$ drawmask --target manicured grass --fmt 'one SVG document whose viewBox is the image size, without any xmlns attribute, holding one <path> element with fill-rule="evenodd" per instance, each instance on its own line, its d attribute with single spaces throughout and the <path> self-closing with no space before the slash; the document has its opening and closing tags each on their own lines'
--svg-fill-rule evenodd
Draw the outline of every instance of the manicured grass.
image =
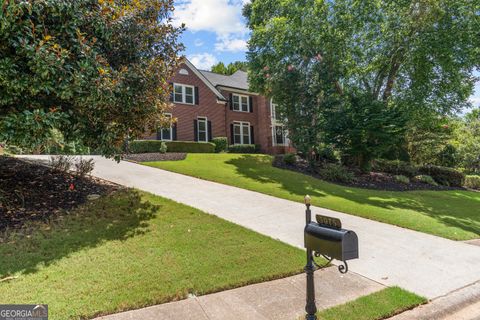
<svg viewBox="0 0 480 320">
<path fill-rule="evenodd" d="M 390 287 L 347 303 L 324 310 L 317 313 L 319 320 L 337 320 L 341 319 L 356 320 L 372 320 L 385 319 L 394 315 L 410 309 L 426 302 L 426 299 L 397 287 Z"/>
<path fill-rule="evenodd" d="M 295 201 L 302 202 L 305 194 L 312 196 L 312 201 L 314 205 L 355 215 L 455 240 L 466 240 L 480 237 L 480 193 L 467 191 L 417 191 L 401 192 L 370 190 L 342 186 L 330 183 L 291 171 L 279 169 L 271 166 L 271 156 L 265 155 L 225 154 L 189 154 L 185 160 L 181 161 L 149 162 L 143 164 L 205 179 L 239 187 Z"/>
<path fill-rule="evenodd" d="M 0 304 L 48 303 L 51 319 L 76 319 L 141 307 L 184 298 L 190 293 L 199 295 L 294 274 L 301 272 L 305 260 L 303 251 L 200 211 L 150 194 L 129 190 L 97 200 L 64 216 L 61 221 L 35 228 L 32 234 L 11 236 L 8 242 L 0 243 L 0 278 L 13 277 L 7 281 L 0 281 Z"/>
</svg>

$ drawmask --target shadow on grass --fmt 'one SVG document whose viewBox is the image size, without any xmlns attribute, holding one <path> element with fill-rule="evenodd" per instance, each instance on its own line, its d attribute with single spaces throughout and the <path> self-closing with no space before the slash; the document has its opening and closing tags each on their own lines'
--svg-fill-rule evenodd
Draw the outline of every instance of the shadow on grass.
<svg viewBox="0 0 480 320">
<path fill-rule="evenodd" d="M 40 266 L 47 266 L 78 251 L 95 247 L 107 241 L 117 240 L 122 241 L 147 232 L 148 222 L 155 214 L 159 207 L 143 201 L 140 194 L 133 190 L 123 190 L 96 200 L 74 210 L 56 219 L 48 225 L 36 225 L 28 230 L 17 231 L 8 235 L 5 243 L 0 243 L 0 279 L 18 273 L 35 273 Z"/>
<path fill-rule="evenodd" d="M 279 169 L 272 166 L 270 157 L 261 157 L 254 155 L 244 155 L 238 158 L 227 161 L 226 163 L 234 166 L 238 174 L 261 183 L 273 183 L 280 184 L 282 189 L 295 196 L 299 196 L 299 201 L 306 194 L 318 198 L 333 196 L 349 200 L 361 205 L 368 205 L 390 210 L 397 209 L 413 210 L 429 216 L 448 226 L 456 227 L 465 231 L 480 235 L 480 195 L 474 192 L 464 191 L 414 191 L 402 192 L 371 190 L 347 187 L 326 182 L 315 178 L 291 171 Z M 383 221 L 388 221 L 389 217 L 383 216 Z M 378 220 L 382 220 L 382 215 L 377 215 Z"/>
</svg>

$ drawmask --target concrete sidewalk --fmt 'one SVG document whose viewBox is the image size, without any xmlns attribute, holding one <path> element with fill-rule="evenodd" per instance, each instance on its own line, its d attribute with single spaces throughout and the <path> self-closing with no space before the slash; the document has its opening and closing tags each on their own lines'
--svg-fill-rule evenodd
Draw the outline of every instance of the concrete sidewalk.
<svg viewBox="0 0 480 320">
<path fill-rule="evenodd" d="M 184 300 L 106 316 L 98 318 L 96 320 L 176 320 L 181 319 L 204 320 L 241 319 L 264 320 L 294 320 L 304 314 L 305 300 L 305 274 L 257 284 L 198 297 L 194 297 Z M 324 309 L 353 300 L 360 296 L 366 295 L 381 290 L 384 286 L 355 274 L 340 275 L 335 266 L 315 272 L 315 278 L 317 305 L 318 310 Z"/>
<path fill-rule="evenodd" d="M 355 230 L 359 237 L 360 258 L 349 263 L 351 271 L 387 286 L 396 285 L 431 299 L 442 296 L 480 280 L 480 247 L 462 242 L 458 242 L 354 216 L 312 206 L 312 212 L 340 218 L 345 228 Z M 98 177 L 127 186 L 147 191 L 189 205 L 303 249 L 304 208 L 303 204 L 277 198 L 259 193 L 207 181 L 158 169 L 123 161 L 119 163 L 99 157 L 94 157 L 96 164 L 93 174 Z M 49 159 L 49 156 L 35 156 L 35 158 Z"/>
</svg>

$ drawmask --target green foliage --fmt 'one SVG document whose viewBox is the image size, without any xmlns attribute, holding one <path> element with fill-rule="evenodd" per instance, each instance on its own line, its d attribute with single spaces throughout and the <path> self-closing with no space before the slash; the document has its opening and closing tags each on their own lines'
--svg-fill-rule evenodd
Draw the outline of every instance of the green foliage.
<svg viewBox="0 0 480 320">
<path fill-rule="evenodd" d="M 455 151 L 449 145 L 449 141 L 452 137 L 455 124 L 450 119 L 445 117 L 439 117 L 435 114 L 426 112 L 422 112 L 409 122 L 407 131 L 405 137 L 405 147 L 409 155 L 410 160 L 414 163 L 420 165 L 455 165 Z"/>
<path fill-rule="evenodd" d="M 226 152 L 228 148 L 228 141 L 227 137 L 217 137 L 212 139 L 212 143 L 216 144 L 215 145 L 215 152 L 217 153 L 222 152 Z"/>
<path fill-rule="evenodd" d="M 399 183 L 405 184 L 409 184 L 410 183 L 410 179 L 406 176 L 402 175 L 395 175 L 394 178 L 395 181 Z"/>
<path fill-rule="evenodd" d="M 296 162 L 296 157 L 297 157 L 295 153 L 288 153 L 283 156 L 283 162 L 288 165 L 294 165 Z"/>
<path fill-rule="evenodd" d="M 236 144 L 234 145 L 230 145 L 228 148 L 228 152 L 231 153 L 257 153 L 259 149 L 259 146 L 254 144 Z"/>
<path fill-rule="evenodd" d="M 454 169 L 450 168 L 437 166 L 427 165 L 428 166 L 423 166 L 419 168 L 419 172 L 430 176 L 439 184 L 446 186 L 457 187 L 463 187 L 465 179 L 465 174 L 462 173 Z"/>
<path fill-rule="evenodd" d="M 465 183 L 464 186 L 469 188 L 474 189 L 480 190 L 480 176 L 478 175 L 467 175 L 465 179 Z"/>
<path fill-rule="evenodd" d="M 211 67 L 211 72 L 212 72 L 225 75 L 231 75 L 235 73 L 236 71 L 240 70 L 246 72 L 248 71 L 248 63 L 243 61 L 236 61 L 226 65 L 222 62 L 219 62 Z"/>
<path fill-rule="evenodd" d="M 417 2 L 405 1 L 318 1 L 314 0 L 288 1 L 256 0 L 246 6 L 244 12 L 251 35 L 247 56 L 249 63 L 249 79 L 252 90 L 274 97 L 280 111 L 288 120 L 289 137 L 298 150 L 309 157 L 314 156 L 315 148 L 329 138 L 342 143 L 339 147 L 359 166 L 367 168 L 372 158 L 389 152 L 386 147 L 405 144 L 403 131 L 407 128 L 407 120 L 413 124 L 422 117 L 423 112 L 433 115 L 441 115 L 466 107 L 475 82 L 473 72 L 480 64 L 480 38 L 477 33 L 479 18 L 480 3 L 469 0 L 429 0 Z M 331 114 L 347 130 L 344 134 L 334 126 L 338 123 L 332 121 Z M 353 119 L 358 119 L 358 127 L 349 129 L 343 123 L 352 123 Z"/>
<path fill-rule="evenodd" d="M 353 179 L 354 181 L 354 174 L 351 172 L 345 167 L 341 165 L 335 164 L 327 164 L 322 168 L 318 169 L 318 174 L 324 179 L 328 181 L 337 182 L 347 183 L 352 181 Z"/>
<path fill-rule="evenodd" d="M 480 109 L 476 109 L 465 116 L 465 118 L 459 120 L 455 128 L 452 141 L 451 142 L 455 147 L 457 152 L 456 154 L 458 165 L 464 168 L 467 172 L 472 173 L 480 174 Z"/>
<path fill-rule="evenodd" d="M 166 143 L 169 152 L 173 152 L 196 153 L 215 153 L 215 144 L 209 142 L 205 143 L 201 142 L 179 141 L 170 141 Z"/>
<path fill-rule="evenodd" d="M 178 52 L 184 47 L 176 41 L 184 27 L 174 27 L 171 22 L 173 1 L 154 0 L 70 1 L 53 0 L 49 1 L 4 1 L 0 9 L 0 141 L 22 148 L 27 152 L 43 152 L 50 147 L 56 131 L 60 132 L 66 145 L 73 141 L 80 145 L 93 148 L 108 156 L 121 152 L 121 147 L 127 137 L 134 139 L 142 135 L 146 128 L 151 130 L 156 128 L 158 121 L 163 121 L 163 111 L 168 108 L 169 86 L 166 82 L 180 62 Z"/>
<path fill-rule="evenodd" d="M 358 96 L 355 94 L 350 97 L 350 101 L 342 106 L 333 108 L 327 112 L 327 121 L 325 126 L 327 140 L 339 149 L 346 164 L 356 166 L 368 172 L 371 168 L 371 161 L 380 156 L 390 149 L 392 145 L 396 145 L 402 141 L 405 128 L 406 119 L 400 110 L 396 108 L 386 106 L 383 102 L 374 100 L 369 96 Z"/>
<path fill-rule="evenodd" d="M 167 152 L 168 148 L 167 144 L 163 141 L 157 140 L 136 140 L 129 143 L 127 152 L 135 154 L 138 153 L 163 153 Z"/>
<path fill-rule="evenodd" d="M 418 172 L 418 168 L 406 162 L 398 160 L 392 160 L 378 159 L 373 162 L 373 170 L 375 171 L 393 174 L 396 175 L 403 175 L 409 177 L 415 176 Z"/>
<path fill-rule="evenodd" d="M 438 184 L 431 176 L 427 175 L 418 175 L 414 177 L 414 180 L 419 182 L 435 186 L 438 186 Z"/>
</svg>

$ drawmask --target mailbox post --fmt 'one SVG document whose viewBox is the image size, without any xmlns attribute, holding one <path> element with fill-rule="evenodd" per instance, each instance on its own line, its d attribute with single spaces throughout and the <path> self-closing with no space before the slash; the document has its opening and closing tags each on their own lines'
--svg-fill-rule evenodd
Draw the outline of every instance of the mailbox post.
<svg viewBox="0 0 480 320">
<path fill-rule="evenodd" d="M 304 237 L 306 252 L 307 263 L 304 269 L 306 273 L 306 304 L 305 308 L 306 314 L 305 320 L 317 320 L 316 314 L 317 310 L 315 301 L 314 278 L 314 272 L 320 268 L 315 261 L 314 257 L 322 256 L 326 258 L 331 262 L 334 258 L 343 262 L 338 268 L 341 273 L 348 273 L 348 263 L 345 261 L 358 258 L 358 238 L 354 231 L 342 229 L 340 220 L 339 219 L 318 215 L 316 217 L 317 223 L 311 221 L 311 212 L 310 208 L 311 200 L 309 196 L 305 196 L 306 214 L 306 225 L 304 231 Z"/>
</svg>

